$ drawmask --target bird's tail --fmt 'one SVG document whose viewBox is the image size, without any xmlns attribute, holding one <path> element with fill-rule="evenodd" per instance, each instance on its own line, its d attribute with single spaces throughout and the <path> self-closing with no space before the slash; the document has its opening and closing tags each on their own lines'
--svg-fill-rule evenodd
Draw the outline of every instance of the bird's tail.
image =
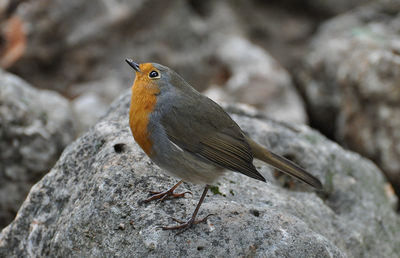
<svg viewBox="0 0 400 258">
<path fill-rule="evenodd" d="M 248 137 L 246 139 L 250 146 L 252 150 L 254 157 L 267 163 L 278 169 L 283 172 L 288 174 L 302 181 L 319 190 L 322 190 L 323 188 L 322 184 L 319 179 L 318 179 L 294 163 L 285 158 L 274 153 L 268 150 Z"/>
</svg>

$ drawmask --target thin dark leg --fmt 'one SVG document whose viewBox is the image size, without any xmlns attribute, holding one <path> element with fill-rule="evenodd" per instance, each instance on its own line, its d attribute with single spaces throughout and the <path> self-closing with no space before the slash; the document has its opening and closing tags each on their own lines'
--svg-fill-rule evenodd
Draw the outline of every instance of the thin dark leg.
<svg viewBox="0 0 400 258">
<path fill-rule="evenodd" d="M 184 222 L 177 219 L 173 218 L 173 220 L 179 223 L 180 223 L 180 225 L 168 227 L 162 227 L 163 230 L 169 230 L 182 229 L 182 231 L 178 232 L 178 234 L 189 228 L 195 224 L 202 223 L 200 222 L 205 222 L 208 218 L 210 216 L 214 214 L 210 214 L 208 215 L 204 218 L 196 221 L 195 219 L 197 215 L 201 205 L 205 198 L 208 190 L 209 189 L 209 185 L 205 185 L 207 186 L 205 187 L 201 197 L 191 217 L 187 222 Z"/>
<path fill-rule="evenodd" d="M 187 193 L 192 194 L 191 192 L 187 191 L 188 192 L 178 193 L 174 193 L 174 191 L 183 181 L 181 180 L 170 189 L 166 191 L 162 192 L 155 192 L 151 191 L 152 196 L 144 201 L 145 202 L 149 202 L 153 200 L 160 199 L 158 200 L 163 201 L 168 197 L 178 198 L 185 197 L 183 196 Z"/>
</svg>

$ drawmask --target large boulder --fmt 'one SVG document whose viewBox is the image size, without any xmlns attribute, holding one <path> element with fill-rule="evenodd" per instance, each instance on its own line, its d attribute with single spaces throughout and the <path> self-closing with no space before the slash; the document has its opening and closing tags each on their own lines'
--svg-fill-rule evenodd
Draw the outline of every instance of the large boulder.
<svg viewBox="0 0 400 258">
<path fill-rule="evenodd" d="M 36 182 L 53 167 L 64 147 L 74 139 L 76 133 L 72 111 L 68 101 L 57 93 L 45 90 L 36 90 L 16 76 L 0 70 L 0 195 L 0 229 L 11 222 L 31 187 Z"/>
<path fill-rule="evenodd" d="M 128 113 L 130 94 L 126 93 L 115 101 L 108 113 L 83 136 L 67 147 L 52 171 L 34 186 L 15 219 L 0 235 L 0 257 L 48 256 L 63 257 L 125 257 L 164 256 L 168 257 L 187 256 L 221 257 L 228 256 L 304 257 L 397 257 L 400 250 L 400 220 L 393 208 L 393 194 L 385 190 L 383 176 L 373 163 L 340 147 L 306 126 L 292 125 L 250 116 L 236 107 L 228 108 L 234 118 L 251 137 L 280 154 L 292 159 L 310 171 L 324 183 L 326 192 L 317 193 L 307 187 L 282 177 L 267 166 L 257 161 L 256 166 L 267 179 L 267 183 L 260 182 L 236 173 L 229 172 L 221 178 L 206 198 L 200 212 L 200 217 L 213 213 L 206 224 L 199 224 L 179 235 L 174 232 L 161 230 L 159 226 L 174 223 L 169 217 L 186 218 L 192 213 L 201 192 L 202 185 L 183 184 L 179 191 L 192 190 L 195 196 L 158 203 L 142 203 L 150 190 L 166 189 L 176 183 L 177 179 L 166 176 L 161 169 L 154 165 L 133 140 L 128 125 Z"/>
<path fill-rule="evenodd" d="M 312 43 L 310 52 L 305 60 L 303 70 L 298 77 L 309 107 L 311 123 L 347 147 L 360 153 L 376 162 L 382 169 L 392 183 L 397 192 L 400 193 L 400 137 L 398 133 L 400 129 L 400 110 L 398 106 L 400 99 L 400 34 L 398 29 L 400 25 L 400 3 L 396 1 L 380 1 L 380 3 L 373 4 L 333 19 L 323 25 Z"/>
</svg>

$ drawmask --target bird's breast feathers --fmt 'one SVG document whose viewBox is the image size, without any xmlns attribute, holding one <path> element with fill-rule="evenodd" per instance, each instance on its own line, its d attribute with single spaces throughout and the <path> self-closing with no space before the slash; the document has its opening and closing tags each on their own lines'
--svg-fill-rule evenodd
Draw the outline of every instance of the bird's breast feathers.
<svg viewBox="0 0 400 258">
<path fill-rule="evenodd" d="M 135 140 L 145 152 L 148 156 L 152 157 L 152 147 L 153 143 L 151 139 L 149 134 L 148 127 L 150 115 L 154 110 L 157 100 L 157 95 L 159 91 L 158 87 L 154 87 L 153 85 L 145 84 L 141 84 L 135 83 L 132 89 L 132 96 L 129 115 L 129 121 L 131 130 Z"/>
</svg>

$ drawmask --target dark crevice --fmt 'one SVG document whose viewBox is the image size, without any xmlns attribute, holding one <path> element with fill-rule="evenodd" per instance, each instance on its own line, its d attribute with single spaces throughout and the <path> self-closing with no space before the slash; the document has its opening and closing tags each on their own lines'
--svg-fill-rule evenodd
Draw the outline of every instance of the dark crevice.
<svg viewBox="0 0 400 258">
<path fill-rule="evenodd" d="M 252 209 L 251 208 L 250 213 L 256 217 L 259 217 L 260 216 L 260 212 L 258 210 Z"/>
<path fill-rule="evenodd" d="M 120 143 L 116 144 L 112 147 L 114 147 L 114 151 L 117 153 L 120 153 L 125 152 L 126 146 L 124 143 Z"/>
</svg>

